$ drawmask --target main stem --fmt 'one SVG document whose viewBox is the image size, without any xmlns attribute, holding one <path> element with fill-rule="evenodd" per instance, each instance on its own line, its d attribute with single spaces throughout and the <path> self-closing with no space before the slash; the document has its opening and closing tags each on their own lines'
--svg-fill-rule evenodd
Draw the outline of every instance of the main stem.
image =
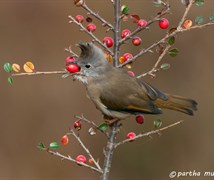
<svg viewBox="0 0 214 180">
<path fill-rule="evenodd" d="M 111 129 L 110 136 L 109 136 L 106 148 L 104 152 L 105 156 L 104 164 L 103 169 L 103 173 L 101 177 L 101 180 L 108 180 L 110 172 L 112 161 L 114 149 L 116 142 L 116 136 L 118 132 L 118 122 L 116 122 L 112 125 Z"/>
<path fill-rule="evenodd" d="M 115 25 L 114 30 L 114 44 L 115 42 L 114 49 L 114 66 L 117 67 L 118 67 L 119 63 L 119 59 L 120 45 L 120 35 L 121 21 L 120 17 L 121 13 L 120 12 L 121 4 L 120 0 L 114 0 L 114 27 Z"/>
</svg>

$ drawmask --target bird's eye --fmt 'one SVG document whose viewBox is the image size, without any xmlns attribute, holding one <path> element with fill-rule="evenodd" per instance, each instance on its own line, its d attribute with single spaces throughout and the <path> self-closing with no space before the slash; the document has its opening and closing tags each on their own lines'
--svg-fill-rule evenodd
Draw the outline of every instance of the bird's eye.
<svg viewBox="0 0 214 180">
<path fill-rule="evenodd" d="M 86 68 L 90 68 L 92 66 L 90 64 L 86 64 L 85 66 Z"/>
</svg>

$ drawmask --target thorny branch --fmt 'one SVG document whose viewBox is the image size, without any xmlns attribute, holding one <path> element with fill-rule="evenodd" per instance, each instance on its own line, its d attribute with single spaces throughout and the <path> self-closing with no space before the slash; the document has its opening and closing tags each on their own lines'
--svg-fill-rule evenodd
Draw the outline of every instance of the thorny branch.
<svg viewBox="0 0 214 180">
<path fill-rule="evenodd" d="M 102 170 L 99 164 L 94 158 L 90 152 L 88 148 L 86 148 L 86 147 L 82 141 L 72 129 L 71 128 L 70 133 L 67 133 L 67 135 L 71 135 L 70 134 L 74 136 L 77 140 L 81 146 L 85 151 L 88 155 L 93 161 L 97 168 L 102 172 Z"/>
<path fill-rule="evenodd" d="M 53 151 L 49 149 L 46 149 L 48 153 L 53 154 L 51 155 L 57 156 L 61 158 L 63 159 L 61 160 L 65 160 L 70 161 L 76 163 L 77 163 L 77 164 L 90 169 L 97 172 L 101 174 L 103 173 L 102 170 L 99 169 L 89 165 L 81 162 L 77 162 L 76 160 L 72 158 L 68 155 L 69 156 L 62 155 L 61 153 Z"/>
<path fill-rule="evenodd" d="M 70 19 L 69 23 L 74 23 L 80 27 L 81 29 L 80 30 L 85 32 L 86 33 L 90 36 L 92 37 L 92 39 L 100 45 L 108 52 L 113 56 L 114 54 L 111 50 L 104 45 L 93 33 L 89 31 L 80 23 L 75 20 L 76 19 L 71 16 L 68 16 L 69 20 Z"/>
<path fill-rule="evenodd" d="M 159 134 L 161 132 L 170 128 L 178 125 L 182 123 L 184 121 L 179 121 L 177 122 L 167 126 L 160 129 L 155 130 L 147 132 L 148 133 L 141 133 L 136 136 L 133 138 L 131 140 L 135 140 L 143 137 L 147 137 L 154 134 Z M 129 140 L 131 139 L 126 139 L 122 141 L 117 143 L 118 144 L 115 144 L 114 148 L 116 148 L 121 145 L 127 143 L 131 141 Z"/>
</svg>

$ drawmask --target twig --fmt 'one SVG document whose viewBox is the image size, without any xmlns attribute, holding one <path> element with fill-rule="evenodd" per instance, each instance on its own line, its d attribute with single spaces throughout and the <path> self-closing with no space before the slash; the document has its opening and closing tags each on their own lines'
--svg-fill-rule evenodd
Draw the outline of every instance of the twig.
<svg viewBox="0 0 214 180">
<path fill-rule="evenodd" d="M 102 170 L 96 168 L 87 164 L 80 162 L 78 162 L 74 159 L 69 156 L 65 156 L 59 153 L 60 152 L 55 152 L 48 149 L 47 148 L 47 152 L 55 156 L 57 156 L 63 159 L 64 160 L 71 161 L 77 163 L 77 164 L 93 170 L 94 171 L 95 171 L 101 174 L 103 173 Z"/>
<path fill-rule="evenodd" d="M 68 22 L 73 23 L 74 23 L 80 27 L 82 31 L 83 31 L 93 38 L 93 40 L 103 47 L 105 50 L 105 51 L 109 52 L 112 56 L 114 55 L 112 51 L 103 44 L 93 33 L 89 31 L 80 23 L 75 20 L 72 16 L 68 16 L 68 17 L 71 21 Z"/>
<path fill-rule="evenodd" d="M 101 177 L 101 180 L 108 180 L 109 175 L 111 167 L 113 155 L 114 149 L 116 142 L 116 136 L 118 132 L 119 125 L 118 122 L 116 122 L 112 125 L 111 129 L 112 127 L 111 131 L 110 136 L 108 139 L 107 145 L 105 151 L 104 156 L 105 154 L 105 157 L 103 169 L 103 173 Z"/>
<path fill-rule="evenodd" d="M 103 171 L 99 164 L 94 158 L 90 152 L 88 148 L 86 148 L 86 147 L 82 141 L 71 128 L 70 132 L 72 133 L 67 133 L 68 135 L 72 134 L 77 140 L 81 146 L 92 160 L 93 160 L 94 163 L 99 170 L 100 172 L 104 172 Z"/>
<path fill-rule="evenodd" d="M 147 75 L 152 75 L 150 76 L 155 77 L 155 74 L 154 73 L 158 71 L 159 70 L 161 70 L 157 68 L 159 64 L 165 55 L 168 51 L 170 49 L 171 45 L 167 45 L 164 50 L 159 57 L 155 64 L 151 70 L 145 73 L 138 76 L 137 78 L 141 78 Z"/>
<path fill-rule="evenodd" d="M 179 121 L 177 122 L 172 124 L 168 126 L 164 127 L 160 129 L 155 130 L 145 133 L 141 133 L 136 136 L 133 138 L 131 140 L 135 140 L 140 138 L 149 136 L 153 134 L 157 134 L 172 127 L 176 126 L 182 123 L 184 121 Z M 122 141 L 117 143 L 118 144 L 115 144 L 114 148 L 116 148 L 121 145 L 127 143 L 131 141 L 129 140 L 131 139 L 126 139 Z"/>
<path fill-rule="evenodd" d="M 121 4 L 120 0 L 116 0 L 115 2 L 114 0 L 114 24 L 115 28 L 114 35 L 114 43 L 115 41 L 114 50 L 114 59 L 113 63 L 116 68 L 119 64 L 119 60 L 120 46 L 120 30 L 121 26 L 120 11 L 120 6 L 121 8 L 120 2 Z"/>
<path fill-rule="evenodd" d="M 79 116 L 75 115 L 75 118 L 79 120 L 87 122 L 89 124 L 93 125 L 96 129 L 100 127 L 94 122 L 89 120 L 82 115 L 83 116 Z"/>
<path fill-rule="evenodd" d="M 139 27 L 130 34 L 124 38 L 120 40 L 120 45 L 124 43 L 128 40 L 132 38 L 133 36 L 137 34 L 143 30 L 148 29 L 149 26 L 155 22 L 160 20 L 161 17 L 169 13 L 170 10 L 169 5 L 165 6 L 168 7 L 160 13 L 162 14 L 159 14 L 151 20 L 148 21 L 146 26 L 144 27 Z"/>
<path fill-rule="evenodd" d="M 193 29 L 198 29 L 208 26 L 213 26 L 214 24 L 214 23 L 210 22 L 211 23 L 207 23 L 202 25 L 196 25 L 186 29 L 177 29 L 173 32 L 170 34 L 165 35 L 162 39 L 148 47 L 149 48 L 145 49 L 142 50 L 131 59 L 128 60 L 122 64 L 118 65 L 117 67 L 119 68 L 125 66 L 125 65 L 135 61 L 136 59 L 140 57 L 144 54 L 148 52 L 155 47 L 156 47 L 161 44 L 166 42 L 166 40 L 180 33 L 192 30 Z"/>
<path fill-rule="evenodd" d="M 38 72 L 26 73 L 14 73 L 10 75 L 13 76 L 21 76 L 30 75 L 28 76 L 35 75 L 44 75 L 59 74 L 65 74 L 68 72 L 66 71 L 51 71 L 47 72 L 49 71 L 45 72 L 41 72 L 37 71 Z"/>
<path fill-rule="evenodd" d="M 85 9 L 85 10 L 89 12 L 89 14 L 93 16 L 103 23 L 103 24 L 108 26 L 111 30 L 115 30 L 114 29 L 113 25 L 108 22 L 103 18 L 101 16 L 100 17 L 98 13 L 96 13 L 87 6 L 85 2 L 81 7 Z"/>
<path fill-rule="evenodd" d="M 66 51 L 64 52 L 68 52 L 72 57 L 79 57 L 77 54 L 72 51 L 71 46 L 68 46 L 70 47 L 63 49 Z"/>
</svg>

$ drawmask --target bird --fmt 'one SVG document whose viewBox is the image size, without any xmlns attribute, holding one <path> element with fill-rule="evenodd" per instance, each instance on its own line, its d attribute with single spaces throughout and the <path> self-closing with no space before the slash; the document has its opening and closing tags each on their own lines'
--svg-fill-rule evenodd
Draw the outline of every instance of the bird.
<svg viewBox="0 0 214 180">
<path fill-rule="evenodd" d="M 136 116 L 140 114 L 150 114 L 157 115 L 162 113 L 162 109 L 168 109 L 178 111 L 192 116 L 197 109 L 197 102 L 193 99 L 175 95 L 168 94 L 163 92 L 144 81 L 128 74 L 126 70 L 122 68 L 117 68 L 107 61 L 105 56 L 103 50 L 97 46 L 92 42 L 81 42 L 77 45 L 81 50 L 80 56 L 73 62 L 79 67 L 79 71 L 73 74 L 72 75 L 73 79 L 81 82 L 85 85 L 88 97 L 93 102 L 97 109 L 101 111 L 104 116 L 104 119 L 108 121 L 115 120 L 122 120 L 134 115 Z"/>
</svg>

